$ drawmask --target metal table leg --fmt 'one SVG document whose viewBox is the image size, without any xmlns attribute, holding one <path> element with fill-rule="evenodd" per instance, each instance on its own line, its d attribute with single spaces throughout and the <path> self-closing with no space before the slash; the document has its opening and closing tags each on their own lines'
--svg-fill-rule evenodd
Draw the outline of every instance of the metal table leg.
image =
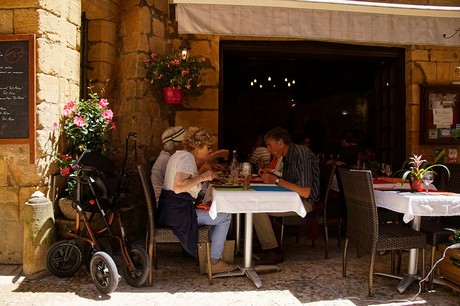
<svg viewBox="0 0 460 306">
<path fill-rule="evenodd" d="M 418 279 L 417 273 L 418 253 L 418 249 L 410 249 L 409 252 L 408 270 L 407 274 L 403 277 L 399 284 L 397 288 L 400 293 L 403 293 L 410 285 L 414 280 Z M 414 216 L 411 226 L 413 230 L 420 231 L 421 216 Z"/>
<path fill-rule="evenodd" d="M 263 285 L 257 272 L 280 271 L 279 267 L 275 265 L 263 265 L 254 267 L 252 261 L 252 245 L 253 223 L 253 213 L 246 213 L 245 226 L 245 231 L 244 254 L 244 266 L 238 268 L 240 269 L 231 272 L 214 274 L 213 278 L 221 277 L 238 276 L 245 275 L 254 282 L 257 288 L 259 288 Z"/>
</svg>

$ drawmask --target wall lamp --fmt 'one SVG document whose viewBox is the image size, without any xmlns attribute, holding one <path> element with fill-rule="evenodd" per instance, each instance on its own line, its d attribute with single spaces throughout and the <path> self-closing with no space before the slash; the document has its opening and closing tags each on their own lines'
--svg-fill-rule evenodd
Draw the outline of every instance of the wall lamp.
<svg viewBox="0 0 460 306">
<path fill-rule="evenodd" d="M 187 40 L 185 39 L 183 39 L 179 47 L 181 51 L 181 56 L 183 60 L 187 59 L 189 54 L 188 54 L 190 49 L 191 49 L 189 44 Z"/>
</svg>

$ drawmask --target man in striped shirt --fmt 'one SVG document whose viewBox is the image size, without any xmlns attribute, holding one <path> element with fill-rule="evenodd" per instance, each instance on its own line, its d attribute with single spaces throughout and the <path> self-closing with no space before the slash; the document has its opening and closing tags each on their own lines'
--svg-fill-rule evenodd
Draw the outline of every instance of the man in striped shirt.
<svg viewBox="0 0 460 306">
<path fill-rule="evenodd" d="M 307 147 L 293 143 L 290 135 L 285 129 L 278 127 L 267 132 L 264 137 L 268 149 L 271 154 L 278 158 L 283 156 L 283 169 L 282 176 L 275 175 L 267 169 L 262 169 L 261 174 L 262 178 L 265 183 L 273 183 L 296 192 L 299 194 L 307 212 L 311 212 L 314 207 L 314 203 L 318 201 L 320 196 L 319 181 L 320 175 L 318 161 L 313 152 Z M 261 256 L 257 264 L 276 264 L 283 261 L 284 257 L 276 239 L 268 213 L 258 213 L 253 216 L 254 227 L 262 248 L 264 252 Z M 282 216 L 296 214 L 288 212 L 284 214 L 276 214 Z"/>
</svg>

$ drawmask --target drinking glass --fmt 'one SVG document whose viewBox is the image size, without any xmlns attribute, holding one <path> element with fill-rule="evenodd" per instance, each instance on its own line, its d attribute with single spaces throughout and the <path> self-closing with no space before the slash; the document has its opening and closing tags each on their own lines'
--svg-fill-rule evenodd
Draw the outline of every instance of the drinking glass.
<svg viewBox="0 0 460 306">
<path fill-rule="evenodd" d="M 386 164 L 385 169 L 386 174 L 389 178 L 392 174 L 392 166 L 390 164 Z"/>
<path fill-rule="evenodd" d="M 248 162 L 244 162 L 241 169 L 243 177 L 244 177 L 243 189 L 245 190 L 249 190 L 250 188 L 251 170 L 251 164 Z"/>
<path fill-rule="evenodd" d="M 223 177 L 226 178 L 229 176 L 229 163 L 227 161 L 223 161 L 221 164 Z"/>
<path fill-rule="evenodd" d="M 433 182 L 434 178 L 434 174 L 433 171 L 426 171 L 425 173 L 421 175 L 421 178 L 425 186 L 426 190 L 426 194 L 428 194 L 428 189 L 429 185 Z"/>
<path fill-rule="evenodd" d="M 387 165 L 386 163 L 382 163 L 381 166 L 381 171 L 384 176 L 386 175 Z"/>
</svg>

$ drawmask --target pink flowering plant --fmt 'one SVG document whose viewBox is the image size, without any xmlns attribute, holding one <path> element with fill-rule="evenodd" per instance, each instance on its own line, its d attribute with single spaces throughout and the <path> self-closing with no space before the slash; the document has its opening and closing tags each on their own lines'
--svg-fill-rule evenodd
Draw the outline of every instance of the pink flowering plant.
<svg viewBox="0 0 460 306">
<path fill-rule="evenodd" d="M 99 97 L 97 93 L 90 93 L 88 99 L 83 99 L 79 101 L 73 100 L 69 102 L 64 106 L 63 117 L 63 130 L 68 142 L 70 154 L 79 154 L 87 149 L 90 149 L 101 153 L 105 150 L 106 144 L 105 142 L 107 134 L 116 127 L 113 121 L 113 114 L 112 110 L 108 108 L 109 103 L 107 99 Z"/>
<path fill-rule="evenodd" d="M 438 167 L 443 167 L 446 171 L 450 178 L 450 171 L 445 165 L 441 164 L 428 164 L 427 160 L 422 159 L 422 155 L 417 156 L 415 153 L 414 155 L 410 156 L 408 165 L 410 169 L 403 169 L 396 172 L 397 173 L 402 173 L 402 185 L 407 178 L 411 182 L 414 180 L 421 180 L 422 175 L 428 171 L 433 171 L 433 168 Z"/>
<path fill-rule="evenodd" d="M 180 88 L 184 90 L 184 95 L 195 97 L 201 95 L 203 90 L 204 76 L 203 70 L 209 66 L 205 58 L 201 56 L 190 56 L 184 59 L 182 56 L 181 51 L 173 50 L 173 52 L 165 55 L 153 53 L 147 58 L 145 59 L 143 64 L 146 71 L 145 79 L 150 82 L 150 89 L 155 93 L 161 96 L 163 92 L 162 89 L 168 87 Z"/>
<path fill-rule="evenodd" d="M 88 98 L 79 101 L 73 100 L 67 103 L 64 107 L 63 114 L 61 120 L 62 130 L 60 129 L 60 124 L 54 122 L 54 128 L 51 140 L 54 146 L 53 151 L 53 155 L 57 161 L 60 174 L 69 178 L 67 191 L 72 194 L 74 188 L 73 171 L 72 166 L 81 153 L 88 149 L 101 153 L 105 153 L 107 145 L 107 136 L 112 130 L 116 128 L 113 118 L 113 111 L 108 107 L 109 103 L 107 99 L 101 98 L 95 93 L 90 93 Z M 64 136 L 63 141 L 57 141 L 57 137 L 63 130 Z M 64 149 L 61 151 L 58 150 L 59 142 Z"/>
</svg>

